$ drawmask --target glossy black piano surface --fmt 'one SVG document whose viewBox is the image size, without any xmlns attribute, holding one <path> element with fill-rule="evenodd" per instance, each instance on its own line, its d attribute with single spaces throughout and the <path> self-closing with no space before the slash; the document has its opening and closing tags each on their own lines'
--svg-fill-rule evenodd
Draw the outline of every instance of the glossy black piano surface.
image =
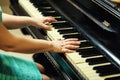
<svg viewBox="0 0 120 80">
<path fill-rule="evenodd" d="M 93 0 L 93 2 L 97 3 L 95 4 L 100 4 L 98 5 L 105 9 L 110 13 L 115 16 L 119 19 L 120 19 L 120 4 L 118 3 L 111 2 L 111 0 Z"/>
<path fill-rule="evenodd" d="M 120 23 L 120 19 L 119 12 L 116 8 L 112 7 L 109 7 L 105 8 L 105 6 L 111 6 L 111 2 L 110 4 L 105 0 L 30 0 L 31 3 L 33 3 L 34 7 L 38 8 L 39 11 L 45 16 L 55 16 L 59 23 L 52 23 L 53 27 L 58 30 L 58 31 L 64 38 L 68 38 L 73 37 L 78 38 L 81 42 L 80 48 L 77 51 L 81 57 L 86 59 L 85 62 L 89 65 L 91 66 L 104 63 L 112 63 L 107 65 L 101 66 L 96 66 L 92 69 L 95 70 L 97 74 L 99 72 L 99 76 L 103 77 L 107 75 L 114 74 L 120 74 L 120 39 L 120 29 L 119 27 Z M 42 54 L 36 54 L 33 56 L 34 60 L 44 65 L 49 73 L 60 78 L 59 80 L 81 80 L 86 79 L 84 75 L 77 70 L 69 60 L 67 60 L 66 56 L 62 54 L 46 53 Z M 12 9 L 14 14 L 19 15 L 24 15 L 29 16 L 29 15 L 21 6 L 18 2 L 18 0 L 10 0 L 11 2 L 10 8 Z M 44 30 L 40 30 L 30 26 L 26 28 L 31 35 L 35 38 L 41 39 L 46 39 L 47 35 Z M 120 76 L 116 76 L 116 77 L 109 78 L 105 78 L 105 80 L 119 80 Z M 110 10 L 112 9 L 118 12 L 113 14 Z M 98 58 L 92 57 L 94 56 L 99 56 Z M 102 3 L 106 3 L 104 5 L 100 4 Z M 48 8 L 43 8 L 43 6 L 47 7 Z M 54 73 L 59 73 L 57 74 Z"/>
</svg>

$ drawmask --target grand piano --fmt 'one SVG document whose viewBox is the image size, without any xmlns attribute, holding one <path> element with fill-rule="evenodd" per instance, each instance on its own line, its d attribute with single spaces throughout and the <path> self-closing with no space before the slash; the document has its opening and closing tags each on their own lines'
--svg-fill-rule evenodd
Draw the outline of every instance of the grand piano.
<svg viewBox="0 0 120 80">
<path fill-rule="evenodd" d="M 54 78 L 54 80 L 120 80 L 120 4 L 114 3 L 109 0 L 10 0 L 10 7 L 13 12 L 14 15 L 27 16 L 36 17 L 53 16 L 59 21 L 57 22 L 53 22 L 51 25 L 53 26 L 52 31 L 46 31 L 42 29 L 38 29 L 32 26 L 27 26 L 29 27 L 24 28 L 27 33 L 33 36 L 33 38 L 39 39 L 54 40 L 58 38 L 78 38 L 80 42 L 81 42 L 80 47 L 76 52 L 68 54 L 67 53 L 63 54 L 57 54 L 52 52 L 48 52 L 39 54 L 40 53 L 35 53 L 33 57 L 34 61 L 35 61 L 45 66 L 48 75 Z"/>
</svg>

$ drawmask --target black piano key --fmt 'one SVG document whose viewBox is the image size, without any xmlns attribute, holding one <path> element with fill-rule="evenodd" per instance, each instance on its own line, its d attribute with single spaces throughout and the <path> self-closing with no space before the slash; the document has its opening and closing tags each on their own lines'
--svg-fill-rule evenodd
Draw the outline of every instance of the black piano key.
<svg viewBox="0 0 120 80">
<path fill-rule="evenodd" d="M 47 13 L 47 11 L 54 11 L 54 10 L 51 5 L 47 2 L 43 1 L 45 2 L 41 2 L 35 1 L 37 2 L 33 2 L 34 7 L 36 7 L 39 11 L 45 13 L 43 12 Z M 51 16 L 52 16 L 52 15 L 51 14 Z"/>
<path fill-rule="evenodd" d="M 94 58 L 86 59 L 86 63 L 87 61 L 89 65 L 93 65 L 98 64 L 110 62 L 104 57 L 97 57 L 99 58 Z"/>
<path fill-rule="evenodd" d="M 30 0 L 31 4 L 32 2 L 34 6 L 38 7 L 43 6 L 41 7 L 46 6 L 51 6 L 48 2 L 39 0 Z"/>
<path fill-rule="evenodd" d="M 55 28 L 59 31 L 58 32 L 62 31 L 61 32 L 65 30 L 72 29 L 74 28 L 69 26 L 65 27 L 66 26 L 62 27 L 57 28 L 59 27 Z M 69 31 L 69 33 L 73 33 L 71 32 Z M 63 34 L 65 33 L 60 33 Z"/>
<path fill-rule="evenodd" d="M 70 38 L 76 38 L 81 39 L 79 34 L 64 34 L 63 36 L 65 39 Z"/>
<path fill-rule="evenodd" d="M 120 80 L 120 76 L 118 76 L 116 77 L 107 78 L 104 80 Z"/>
<path fill-rule="evenodd" d="M 79 52 L 79 56 L 80 54 L 83 58 L 88 57 L 101 55 L 101 53 L 94 48 L 87 48 L 85 49 L 78 49 L 77 52 Z"/>
<path fill-rule="evenodd" d="M 30 0 L 30 2 L 35 3 L 41 2 L 43 0 Z"/>
<path fill-rule="evenodd" d="M 78 31 L 74 29 L 65 29 L 59 30 L 58 28 L 58 32 L 61 34 L 72 33 L 74 33 Z"/>
<path fill-rule="evenodd" d="M 96 69 L 97 74 L 98 72 L 100 76 L 105 76 L 115 74 L 120 73 L 120 72 L 114 65 L 110 64 L 111 65 L 98 66 L 93 68 L 95 71 Z"/>
<path fill-rule="evenodd" d="M 44 1 L 45 2 L 41 2 L 38 6 L 46 7 L 51 6 L 49 3 Z"/>
<path fill-rule="evenodd" d="M 58 21 L 65 21 L 65 19 L 60 16 L 61 17 L 56 17 L 54 18 Z"/>
<path fill-rule="evenodd" d="M 47 11 L 53 11 L 55 10 L 51 7 L 38 7 L 38 9 L 40 12 Z"/>
<path fill-rule="evenodd" d="M 33 4 L 34 6 L 39 7 L 46 7 L 51 6 L 48 2 L 44 1 L 43 2 L 37 1 L 33 1 L 35 2 L 31 1 Z"/>
<path fill-rule="evenodd" d="M 50 25 L 54 25 L 52 26 L 56 28 L 56 29 L 61 28 L 65 27 L 63 28 L 69 28 L 71 25 L 66 21 L 57 21 L 59 22 L 54 22 Z"/>
<path fill-rule="evenodd" d="M 85 42 L 81 42 L 80 47 L 87 47 L 92 46 L 90 42 L 86 41 Z"/>
<path fill-rule="evenodd" d="M 45 16 L 54 16 L 52 17 L 60 16 L 60 14 L 59 14 L 55 11 L 42 11 L 42 14 Z"/>
<path fill-rule="evenodd" d="M 65 34 L 64 33 L 63 38 L 67 39 L 68 38 L 78 38 L 80 40 L 86 40 L 83 36 L 78 33 L 74 34 Z"/>
<path fill-rule="evenodd" d="M 49 13 L 47 14 L 51 13 L 49 14 L 56 13 L 57 15 L 56 11 L 52 10 L 44 10 L 46 11 L 42 11 L 42 13 Z"/>
</svg>

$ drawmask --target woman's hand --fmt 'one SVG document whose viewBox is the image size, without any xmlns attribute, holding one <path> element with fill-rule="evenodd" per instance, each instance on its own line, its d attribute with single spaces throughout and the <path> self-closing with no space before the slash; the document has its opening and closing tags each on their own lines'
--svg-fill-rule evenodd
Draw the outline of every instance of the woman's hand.
<svg viewBox="0 0 120 80">
<path fill-rule="evenodd" d="M 32 25 L 37 27 L 39 28 L 42 28 L 46 30 L 51 30 L 51 26 L 50 23 L 52 22 L 56 22 L 57 20 L 53 17 L 49 16 L 49 17 L 35 18 L 32 18 L 32 22 L 33 20 Z"/>
<path fill-rule="evenodd" d="M 62 40 L 52 41 L 52 43 L 53 47 L 51 48 L 52 52 L 56 52 L 65 53 L 69 53 L 73 52 L 77 49 L 79 48 L 80 43 L 77 38 L 71 38 L 69 39 Z"/>
<path fill-rule="evenodd" d="M 120 0 L 110 0 L 113 2 L 120 3 Z"/>
</svg>

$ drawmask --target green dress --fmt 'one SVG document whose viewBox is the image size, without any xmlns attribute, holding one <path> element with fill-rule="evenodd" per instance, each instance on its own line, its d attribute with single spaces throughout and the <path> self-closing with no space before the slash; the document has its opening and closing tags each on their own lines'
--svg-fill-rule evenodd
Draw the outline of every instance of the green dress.
<svg viewBox="0 0 120 80">
<path fill-rule="evenodd" d="M 0 80 L 42 80 L 42 76 L 38 69 L 33 61 L 26 60 L 22 59 L 12 56 L 5 54 L 0 53 Z M 0 24 L 2 21 L 2 10 L 0 7 Z"/>
</svg>

